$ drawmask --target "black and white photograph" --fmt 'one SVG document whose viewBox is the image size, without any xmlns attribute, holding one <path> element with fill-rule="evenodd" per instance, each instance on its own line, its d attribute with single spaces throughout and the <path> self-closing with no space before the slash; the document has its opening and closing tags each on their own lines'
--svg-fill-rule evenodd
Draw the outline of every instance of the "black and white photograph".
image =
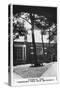
<svg viewBox="0 0 60 90">
<path fill-rule="evenodd" d="M 16 86 L 24 83 L 39 83 L 52 82 L 57 81 L 58 76 L 57 75 L 57 66 L 58 62 L 57 57 L 57 7 L 36 6 L 26 5 L 15 5 L 13 4 L 8 6 L 8 56 L 9 54 L 8 63 L 8 72 L 10 79 L 9 79 L 11 84 L 11 80 L 10 80 L 12 77 L 13 85 L 17 85 Z"/>
</svg>

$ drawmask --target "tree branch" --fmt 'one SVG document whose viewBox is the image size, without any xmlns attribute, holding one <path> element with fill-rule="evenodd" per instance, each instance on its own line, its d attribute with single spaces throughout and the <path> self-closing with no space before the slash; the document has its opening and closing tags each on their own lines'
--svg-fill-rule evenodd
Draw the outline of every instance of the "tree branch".
<svg viewBox="0 0 60 90">
<path fill-rule="evenodd" d="M 19 17 L 25 20 L 30 24 L 32 25 L 29 21 L 22 17 Z"/>
</svg>

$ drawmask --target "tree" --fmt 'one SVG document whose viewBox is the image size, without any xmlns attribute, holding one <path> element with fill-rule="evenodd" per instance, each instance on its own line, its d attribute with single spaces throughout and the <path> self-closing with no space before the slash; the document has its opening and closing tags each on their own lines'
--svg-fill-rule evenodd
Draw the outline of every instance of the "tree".
<svg viewBox="0 0 60 90">
<path fill-rule="evenodd" d="M 34 49 L 34 59 L 35 61 L 34 66 L 40 66 L 41 64 L 42 63 L 38 63 L 36 50 L 36 47 L 34 35 L 34 23 L 37 27 L 38 26 L 39 29 L 41 29 L 42 40 L 43 50 L 43 56 L 44 54 L 44 46 L 43 39 L 43 35 L 45 31 L 44 31 L 47 27 L 48 29 L 48 23 L 46 21 L 47 18 L 43 16 L 40 16 L 36 14 L 30 14 L 31 23 L 32 25 L 32 30 L 31 28 L 32 32 L 32 41 Z"/>
<path fill-rule="evenodd" d="M 48 52 L 48 56 L 49 58 L 48 59 L 52 57 L 53 58 L 54 56 L 56 61 L 57 53 L 57 47 L 56 38 L 57 32 L 57 28 L 55 23 L 52 23 L 54 22 L 50 20 L 49 22 L 48 18 L 44 17 L 39 18 L 41 19 L 38 18 L 38 20 L 36 22 L 37 27 L 41 29 L 41 34 L 42 40 L 43 52 L 43 56 L 45 59 L 44 54 L 44 48 L 43 35 L 45 35 L 47 31 L 48 28 L 49 35 L 49 39 L 48 37 L 49 41 L 49 46 L 47 49 L 48 49 L 47 54 Z M 54 45 L 52 47 L 50 44 L 53 40 L 54 41 Z M 52 31 L 51 32 L 51 30 L 52 30 Z"/>
<path fill-rule="evenodd" d="M 20 37 L 18 36 L 24 36 L 25 38 L 25 42 L 27 38 L 26 36 L 28 32 L 27 31 L 24 26 L 24 21 L 21 22 L 21 20 L 19 20 L 20 18 L 17 14 L 17 18 L 15 17 L 14 16 L 13 28 L 13 38 L 15 41 L 15 39 Z"/>
<path fill-rule="evenodd" d="M 16 38 L 19 38 L 19 36 L 24 36 L 25 37 L 25 41 L 26 41 L 27 37 L 26 37 L 28 33 L 28 29 L 24 26 L 25 22 L 29 23 L 29 24 L 31 27 L 30 28 L 32 32 L 32 44 L 33 44 L 33 51 L 34 51 L 34 55 L 33 56 L 34 56 L 34 66 L 40 66 L 40 64 L 38 63 L 38 61 L 37 62 L 36 43 L 35 43 L 35 37 L 34 37 L 34 25 L 36 25 L 41 30 L 41 37 L 42 37 L 43 55 L 44 55 L 44 42 L 43 42 L 43 35 L 45 34 L 47 28 L 49 28 L 50 27 L 49 22 L 47 21 L 47 18 L 45 16 L 41 16 L 37 14 L 34 14 L 34 13 L 23 13 L 22 15 L 21 13 L 17 14 L 14 16 L 14 20 L 13 20 L 14 23 L 13 23 L 13 27 L 15 28 L 13 29 L 14 36 L 13 36 L 15 40 Z M 50 31 L 49 31 L 49 37 L 50 37 Z M 50 30 L 50 29 L 49 29 Z"/>
<path fill-rule="evenodd" d="M 43 50 L 43 58 L 44 56 L 44 46 L 43 35 L 46 35 L 46 31 L 49 27 L 49 24 L 46 17 L 45 16 L 41 16 L 35 21 L 37 22 L 35 22 L 37 26 L 41 31 L 42 44 Z"/>
<path fill-rule="evenodd" d="M 33 14 L 30 14 L 31 23 L 32 27 L 31 29 L 32 33 L 32 41 L 33 45 L 34 57 L 34 64 L 35 68 L 37 66 L 39 66 L 39 64 L 37 60 L 37 56 L 36 49 L 35 39 L 34 34 L 34 19 L 35 19 Z"/>
<path fill-rule="evenodd" d="M 52 43 L 52 47 L 50 44 L 50 48 L 49 52 L 51 56 L 51 61 L 56 61 L 57 59 L 57 26 L 54 22 L 50 28 L 50 32 L 49 39 L 50 43 Z"/>
</svg>

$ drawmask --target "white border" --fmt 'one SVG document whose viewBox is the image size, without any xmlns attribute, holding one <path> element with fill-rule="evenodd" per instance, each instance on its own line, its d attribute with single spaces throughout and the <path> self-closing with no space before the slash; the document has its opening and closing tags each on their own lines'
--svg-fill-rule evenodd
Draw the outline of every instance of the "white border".
<svg viewBox="0 0 60 90">
<path fill-rule="evenodd" d="M 11 54 L 10 58 L 11 58 L 10 62 L 11 66 L 10 64 L 11 74 L 11 85 L 13 85 L 13 5 L 11 3 L 10 7 L 11 17 L 11 29 L 10 38 L 11 36 L 10 43 L 10 50 L 11 48 L 10 56 Z"/>
<path fill-rule="evenodd" d="M 19 89 L 25 90 L 23 89 L 29 90 L 34 89 L 35 90 L 39 89 L 38 90 L 42 89 L 43 90 L 47 89 L 45 90 L 57 90 L 55 89 L 60 90 L 60 84 L 52 84 L 54 85 L 50 84 L 44 85 L 38 85 L 40 86 L 36 85 L 29 87 L 31 86 L 24 87 L 26 86 L 22 87 L 19 87 L 15 88 L 9 87 L 7 83 L 8 83 L 8 47 L 7 49 L 8 45 L 8 17 L 7 19 L 8 15 L 8 4 L 12 3 L 16 4 L 20 4 L 23 5 L 23 4 L 27 5 L 31 5 L 34 4 L 32 5 L 46 6 L 57 6 L 58 8 L 58 57 L 60 58 L 60 4 L 60 0 L 1 0 L 0 3 L 0 12 L 1 10 L 0 17 L 0 43 L 1 41 L 0 46 L 0 86 L 1 90 L 9 89 L 10 90 L 18 90 L 16 89 L 21 90 Z M 58 72 L 59 78 L 60 76 L 60 71 L 59 67 L 60 69 L 60 65 L 59 63 L 58 69 L 59 69 L 59 74 Z M 60 60 L 60 59 L 59 59 L 58 60 L 60 64 Z M 2 35 L 3 33 L 3 37 Z M 60 82 L 60 78 L 59 79 Z"/>
</svg>

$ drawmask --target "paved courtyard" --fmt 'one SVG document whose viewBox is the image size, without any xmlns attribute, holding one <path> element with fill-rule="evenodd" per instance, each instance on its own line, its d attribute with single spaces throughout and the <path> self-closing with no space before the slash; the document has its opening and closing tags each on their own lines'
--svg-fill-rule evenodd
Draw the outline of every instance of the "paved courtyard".
<svg viewBox="0 0 60 90">
<path fill-rule="evenodd" d="M 34 78 L 38 77 L 36 78 L 47 77 L 47 78 L 52 77 L 57 78 L 57 67 L 58 63 L 56 62 L 53 62 L 49 63 L 44 63 L 44 65 L 40 67 L 31 67 L 30 68 L 31 64 L 24 65 L 14 66 L 14 67 L 13 71 L 14 69 L 13 76 L 13 85 L 17 86 L 21 86 L 19 85 L 21 84 L 16 82 L 24 81 L 24 79 L 29 78 Z"/>
<path fill-rule="evenodd" d="M 34 78 L 38 77 L 38 78 L 42 76 L 46 77 L 49 76 L 47 77 L 53 76 L 51 77 L 57 76 L 57 63 L 55 62 L 51 62 L 53 63 L 46 63 L 42 65 L 44 66 L 36 67 L 31 67 L 30 68 L 31 64 L 23 65 L 15 66 L 13 70 L 14 70 L 14 77 L 17 78 Z"/>
</svg>

